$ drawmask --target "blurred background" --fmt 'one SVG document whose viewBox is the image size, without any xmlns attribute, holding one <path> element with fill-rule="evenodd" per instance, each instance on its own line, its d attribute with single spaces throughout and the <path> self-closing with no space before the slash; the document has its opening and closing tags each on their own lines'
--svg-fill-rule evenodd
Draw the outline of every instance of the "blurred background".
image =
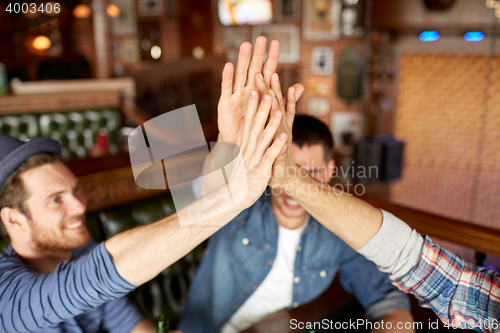
<svg viewBox="0 0 500 333">
<path fill-rule="evenodd" d="M 24 140 L 47 135 L 61 142 L 66 163 L 79 178 L 89 200 L 89 225 L 96 239 L 104 239 L 131 226 L 150 222 L 175 211 L 167 191 L 142 190 L 135 185 L 131 172 L 126 143 L 131 130 L 159 114 L 192 104 L 196 105 L 208 142 L 217 140 L 216 111 L 222 67 L 226 61 L 236 62 L 239 45 L 261 35 L 281 42 L 279 73 L 283 88 L 299 81 L 305 85 L 305 92 L 298 105 L 298 112 L 318 117 L 330 127 L 334 136 L 336 165 L 344 169 L 333 182 L 353 193 L 353 184 L 363 184 L 355 194 L 364 195 L 372 202 L 399 214 L 420 232 L 433 236 L 438 243 L 458 253 L 467 260 L 500 270 L 500 77 L 499 0 L 108 0 L 33 1 L 38 6 L 36 12 L 3 0 L 0 4 L 0 133 L 12 135 Z M 144 311 L 153 314 L 166 313 L 175 318 L 184 306 L 186 289 L 203 252 L 203 245 L 134 294 Z M 376 165 L 378 174 L 365 176 L 350 171 Z"/>
</svg>

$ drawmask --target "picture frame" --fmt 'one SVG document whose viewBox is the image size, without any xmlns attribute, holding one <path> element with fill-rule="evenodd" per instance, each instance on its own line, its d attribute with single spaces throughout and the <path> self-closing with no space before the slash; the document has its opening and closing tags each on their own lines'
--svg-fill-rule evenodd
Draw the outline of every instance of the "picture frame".
<svg viewBox="0 0 500 333">
<path fill-rule="evenodd" d="M 163 4 L 163 0 L 139 0 L 138 3 L 138 12 L 139 16 L 161 16 L 163 13 L 164 9 Z"/>
<path fill-rule="evenodd" d="M 329 47 L 314 47 L 311 52 L 311 71 L 313 75 L 332 75 L 334 66 L 334 53 L 333 48 Z"/>
<path fill-rule="evenodd" d="M 303 37 L 307 40 L 334 40 L 339 38 L 341 34 L 341 25 L 340 23 L 341 19 L 342 4 L 341 0 L 304 0 L 303 3 L 304 8 L 303 13 L 304 13 L 303 20 Z"/>
<path fill-rule="evenodd" d="M 111 19 L 111 26 L 113 35 L 121 36 L 126 35 L 135 35 L 137 32 L 137 22 L 135 9 L 135 5 L 133 0 L 114 0 L 110 2 L 119 8 L 120 12 L 119 16 Z"/>
<path fill-rule="evenodd" d="M 330 128 L 334 138 L 335 146 L 341 149 L 344 147 L 350 147 L 358 140 L 362 137 L 363 129 L 363 120 L 361 112 L 349 111 L 336 111 L 331 114 Z"/>
<path fill-rule="evenodd" d="M 136 63 L 140 61 L 140 52 L 138 44 L 139 44 L 136 37 L 127 37 L 119 39 L 118 44 L 119 60 L 124 63 Z"/>
<path fill-rule="evenodd" d="M 305 92 L 307 96 L 314 97 L 325 97 L 330 98 L 333 94 L 333 78 L 328 76 L 324 76 L 316 77 L 312 76 L 305 80 Z"/>
<path fill-rule="evenodd" d="M 308 100 L 308 104 L 307 111 L 308 109 L 308 114 L 314 116 L 328 116 L 330 113 L 330 100 L 327 98 L 311 98 Z"/>
<path fill-rule="evenodd" d="M 274 15 L 275 21 L 295 21 L 299 19 L 299 0 L 274 0 Z"/>
<path fill-rule="evenodd" d="M 273 39 L 277 39 L 280 43 L 280 50 L 279 63 L 294 63 L 298 62 L 300 55 L 300 32 L 298 27 L 294 25 L 262 25 L 260 26 L 254 26 L 252 32 L 254 41 L 259 36 L 264 36 L 267 38 L 268 48 L 269 44 Z"/>
</svg>

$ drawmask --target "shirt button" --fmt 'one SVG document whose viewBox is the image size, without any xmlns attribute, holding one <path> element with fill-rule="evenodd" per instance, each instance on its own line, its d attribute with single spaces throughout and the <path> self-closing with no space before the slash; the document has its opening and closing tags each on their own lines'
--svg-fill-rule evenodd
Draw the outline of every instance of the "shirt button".
<svg viewBox="0 0 500 333">
<path fill-rule="evenodd" d="M 253 284 L 252 287 L 254 290 L 257 289 L 257 285 L 255 284 Z"/>
<path fill-rule="evenodd" d="M 242 241 L 243 246 L 244 245 L 248 245 L 249 243 L 249 242 L 248 238 L 243 238 Z"/>
<path fill-rule="evenodd" d="M 296 249 L 296 251 L 301 251 L 301 247 L 299 244 Z"/>
<path fill-rule="evenodd" d="M 279 233 L 278 232 L 278 229 L 274 229 L 273 232 L 275 234 Z"/>
<path fill-rule="evenodd" d="M 323 270 L 319 273 L 320 277 L 324 278 L 325 276 L 326 278 L 327 272 Z"/>
<path fill-rule="evenodd" d="M 265 250 L 267 250 L 271 247 L 269 246 L 271 245 L 267 244 L 264 246 Z"/>
<path fill-rule="evenodd" d="M 239 308 L 239 304 L 234 304 L 234 308 L 237 309 Z"/>
<path fill-rule="evenodd" d="M 295 302 L 292 304 L 293 308 L 297 308 L 299 306 L 298 302 Z"/>
<path fill-rule="evenodd" d="M 267 263 L 267 264 L 271 266 L 272 264 L 273 266 L 273 261 L 272 260 L 268 260 Z"/>
<path fill-rule="evenodd" d="M 300 282 L 300 277 L 296 276 L 295 276 L 293 280 L 295 282 L 293 283 L 297 283 L 296 284 Z"/>
</svg>

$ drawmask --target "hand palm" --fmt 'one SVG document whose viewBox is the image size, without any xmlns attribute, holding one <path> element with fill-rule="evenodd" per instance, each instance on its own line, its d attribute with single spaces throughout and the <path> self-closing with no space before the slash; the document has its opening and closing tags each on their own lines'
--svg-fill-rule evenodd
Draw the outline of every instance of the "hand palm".
<svg viewBox="0 0 500 333">
<path fill-rule="evenodd" d="M 251 91 L 255 88 L 249 85 L 248 85 L 241 89 L 236 91 L 231 95 L 229 99 L 222 100 L 222 97 L 219 101 L 218 108 L 218 129 L 219 127 L 222 141 L 232 143 L 236 143 L 238 131 L 241 125 L 241 120 L 245 115 Z"/>
</svg>

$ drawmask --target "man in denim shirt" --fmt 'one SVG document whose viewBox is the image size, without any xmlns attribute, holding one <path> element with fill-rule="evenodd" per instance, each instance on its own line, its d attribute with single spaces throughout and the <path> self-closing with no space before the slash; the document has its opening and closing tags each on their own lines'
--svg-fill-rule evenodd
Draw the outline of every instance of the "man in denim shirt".
<svg viewBox="0 0 500 333">
<path fill-rule="evenodd" d="M 179 328 L 185 332 L 221 332 L 226 333 L 243 331 L 266 316 L 283 308 L 294 308 L 314 300 L 327 289 L 339 271 L 341 285 L 349 292 L 353 293 L 364 308 L 368 317 L 373 320 L 391 321 L 395 329 L 397 322 L 412 322 L 408 297 L 391 284 L 386 274 L 379 272 L 376 266 L 357 253 L 340 239 L 320 224 L 299 205 L 284 193 L 269 189 L 253 206 L 243 212 L 210 239 L 207 251 L 190 288 L 187 306 Z M 333 139 L 326 125 L 314 118 L 307 116 L 296 116 L 293 126 L 293 151 L 297 164 L 307 170 L 310 176 L 323 183 L 329 183 L 334 170 L 333 151 Z M 195 181 L 192 186 L 195 193 L 201 197 L 201 182 Z"/>
</svg>

